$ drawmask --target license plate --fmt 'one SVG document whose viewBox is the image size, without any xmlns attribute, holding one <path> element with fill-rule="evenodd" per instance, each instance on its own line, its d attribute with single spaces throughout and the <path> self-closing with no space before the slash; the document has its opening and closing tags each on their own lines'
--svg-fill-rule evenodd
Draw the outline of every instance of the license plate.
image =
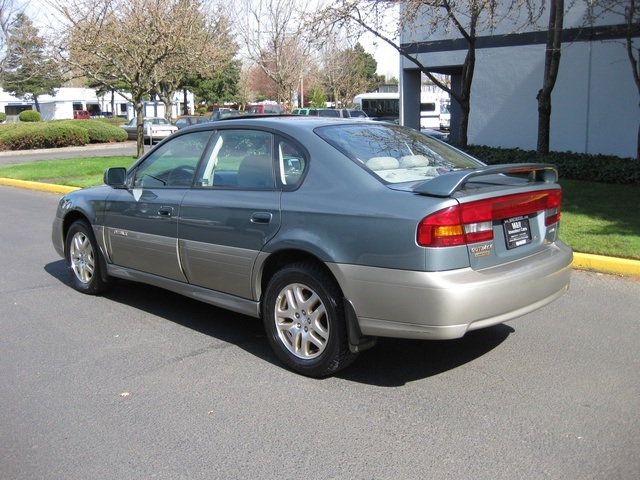
<svg viewBox="0 0 640 480">
<path fill-rule="evenodd" d="M 511 218 L 504 221 L 504 229 L 506 237 L 507 247 L 509 249 L 515 248 L 527 244 L 531 243 L 531 235 L 529 221 L 528 217 L 524 216 Z"/>
</svg>

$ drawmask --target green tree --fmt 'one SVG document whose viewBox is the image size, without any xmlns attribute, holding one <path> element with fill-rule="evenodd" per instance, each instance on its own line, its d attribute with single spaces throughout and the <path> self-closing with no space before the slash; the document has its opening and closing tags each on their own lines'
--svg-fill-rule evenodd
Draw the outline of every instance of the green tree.
<svg viewBox="0 0 640 480">
<path fill-rule="evenodd" d="M 45 50 L 45 41 L 40 35 L 30 18 L 25 13 L 18 13 L 9 28 L 7 40 L 8 52 L 2 76 L 2 88 L 14 96 L 27 100 L 33 100 L 37 111 L 40 112 L 39 97 L 43 95 L 55 95 L 56 89 L 62 85 L 62 77 L 57 65 L 47 54 Z"/>
<path fill-rule="evenodd" d="M 358 69 L 358 73 L 364 80 L 366 82 L 365 87 L 366 91 L 373 91 L 377 89 L 381 83 L 384 83 L 385 79 L 384 75 L 378 75 L 376 72 L 378 66 L 374 56 L 365 51 L 364 47 L 358 42 L 353 49 L 356 59 L 356 65 Z"/>
<path fill-rule="evenodd" d="M 313 108 L 326 108 L 326 98 L 322 90 L 315 88 L 310 93 L 310 106 Z"/>
<path fill-rule="evenodd" d="M 223 67 L 212 74 L 210 78 L 204 78 L 200 76 L 187 80 L 186 84 L 194 93 L 197 99 L 202 102 L 220 104 L 226 102 L 235 102 L 239 101 L 239 88 L 242 64 L 240 60 L 232 60 Z"/>
</svg>

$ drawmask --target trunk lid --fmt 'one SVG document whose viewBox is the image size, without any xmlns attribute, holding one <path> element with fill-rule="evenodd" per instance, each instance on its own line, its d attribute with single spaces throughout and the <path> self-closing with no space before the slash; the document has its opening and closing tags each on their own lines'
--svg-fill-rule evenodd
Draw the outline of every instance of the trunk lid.
<svg viewBox="0 0 640 480">
<path fill-rule="evenodd" d="M 558 240 L 558 232 L 562 191 L 557 182 L 557 170 L 553 165 L 529 163 L 505 165 L 488 166 L 470 170 L 460 170 L 444 174 L 426 181 L 403 186 L 395 185 L 390 188 L 407 189 L 416 194 L 442 198 L 455 198 L 459 205 L 444 209 L 423 219 L 418 226 L 417 240 L 420 245 L 430 248 L 444 248 L 454 246 L 466 246 L 471 267 L 477 270 L 491 267 L 517 260 L 543 252 Z"/>
</svg>

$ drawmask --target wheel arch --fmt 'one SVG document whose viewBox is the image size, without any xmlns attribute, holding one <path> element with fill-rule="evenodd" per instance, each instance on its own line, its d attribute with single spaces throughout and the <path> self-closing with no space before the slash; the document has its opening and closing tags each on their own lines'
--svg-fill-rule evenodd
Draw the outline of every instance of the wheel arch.
<svg viewBox="0 0 640 480">
<path fill-rule="evenodd" d="M 329 277 L 333 279 L 339 290 L 342 299 L 348 336 L 349 347 L 352 353 L 357 353 L 372 347 L 377 343 L 377 338 L 363 335 L 360 329 L 357 313 L 351 301 L 345 296 L 343 288 L 338 279 L 327 265 L 318 257 L 307 251 L 296 249 L 284 249 L 269 255 L 260 267 L 259 281 L 256 290 L 256 297 L 259 302 L 259 312 L 261 319 L 263 316 L 263 294 L 269 281 L 280 268 L 293 263 L 302 262 L 312 263 L 325 272 Z"/>
<path fill-rule="evenodd" d="M 62 237 L 62 244 L 65 258 L 67 254 L 66 238 L 71 225 L 78 221 L 84 221 L 96 237 L 98 252 L 98 260 L 100 263 L 100 274 L 104 282 L 109 281 L 107 262 L 102 239 L 97 236 L 96 235 L 91 221 L 85 212 L 76 209 L 68 212 L 64 217 L 62 221 L 61 231 Z"/>
<path fill-rule="evenodd" d="M 278 270 L 287 265 L 299 262 L 307 262 L 316 265 L 327 273 L 333 279 L 340 289 L 341 294 L 344 295 L 341 285 L 331 271 L 321 259 L 315 255 L 305 250 L 288 248 L 280 250 L 269 254 L 260 266 L 256 284 L 256 297 L 261 304 L 263 300 L 263 293 L 269 281 Z"/>
<path fill-rule="evenodd" d="M 63 245 L 67 244 L 64 240 L 65 240 L 68 232 L 71 225 L 77 221 L 84 221 L 91 227 L 92 227 L 91 223 L 89 219 L 86 214 L 81 211 L 77 210 L 72 210 L 67 213 L 64 217 L 62 223 L 62 227 L 61 231 L 63 240 Z M 65 254 L 66 252 L 66 245 L 65 247 Z"/>
</svg>

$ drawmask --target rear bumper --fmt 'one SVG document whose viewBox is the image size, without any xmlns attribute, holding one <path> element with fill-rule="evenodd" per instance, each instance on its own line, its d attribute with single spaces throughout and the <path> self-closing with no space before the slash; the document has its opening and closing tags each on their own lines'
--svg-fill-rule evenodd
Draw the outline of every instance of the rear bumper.
<svg viewBox="0 0 640 480">
<path fill-rule="evenodd" d="M 329 265 L 341 286 L 346 297 L 353 303 L 362 333 L 371 336 L 424 339 L 451 339 L 461 337 L 468 331 L 495 325 L 526 314 L 540 308 L 561 296 L 569 287 L 573 254 L 571 249 L 560 241 L 555 243 L 547 251 L 497 267 L 476 271 L 469 268 L 440 272 L 420 272 L 338 264 Z"/>
</svg>

